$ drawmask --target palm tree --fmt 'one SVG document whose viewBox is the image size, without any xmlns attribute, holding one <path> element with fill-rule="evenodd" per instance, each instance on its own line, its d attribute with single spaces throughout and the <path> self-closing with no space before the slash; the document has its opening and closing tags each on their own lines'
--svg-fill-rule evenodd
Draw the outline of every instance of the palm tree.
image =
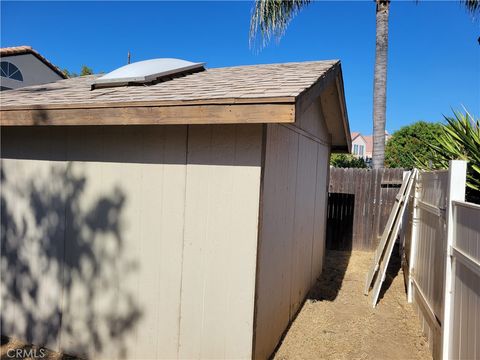
<svg viewBox="0 0 480 360">
<path fill-rule="evenodd" d="M 373 168 L 380 168 L 384 166 L 385 135 L 386 115 L 386 91 L 387 69 L 388 37 L 388 21 L 390 0 L 374 0 L 376 3 L 376 52 L 374 72 L 374 81 L 373 124 L 374 129 L 373 140 L 373 155 L 372 164 Z M 262 35 L 262 47 L 274 36 L 278 39 L 282 37 L 289 23 L 298 12 L 309 4 L 312 0 L 256 0 L 251 20 L 250 29 L 250 39 L 251 45 L 256 38 L 258 31 Z M 460 0 L 469 12 L 474 15 L 480 12 L 480 0 Z"/>
<path fill-rule="evenodd" d="M 375 169 L 384 167 L 385 151 L 386 106 L 387 59 L 388 49 L 388 32 L 389 0 L 376 0 L 376 47 L 374 71 L 373 111 L 373 143 L 372 166 Z"/>
</svg>

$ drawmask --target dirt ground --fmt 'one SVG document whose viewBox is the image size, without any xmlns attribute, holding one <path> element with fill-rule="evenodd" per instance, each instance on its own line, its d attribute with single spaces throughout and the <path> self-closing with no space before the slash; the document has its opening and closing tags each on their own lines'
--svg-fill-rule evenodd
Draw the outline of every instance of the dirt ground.
<svg viewBox="0 0 480 360">
<path fill-rule="evenodd" d="M 40 347 L 26 344 L 17 340 L 3 336 L 1 338 L 0 356 L 0 360 L 9 360 L 30 359 L 35 360 L 39 359 L 46 360 L 73 360 L 77 359 L 77 358 L 51 351 L 45 348 Z M 22 351 L 17 353 L 20 349 Z"/>
<path fill-rule="evenodd" d="M 377 308 L 371 308 L 371 298 L 363 295 L 366 274 L 371 264 L 373 254 L 365 252 L 357 252 L 329 251 L 326 256 L 326 267 L 321 278 L 313 289 L 300 312 L 288 331 L 273 358 L 277 360 L 296 359 L 431 359 L 426 338 L 422 336 L 419 321 L 411 305 L 406 302 L 403 274 L 400 268 L 400 260 L 398 256 L 392 258 Z"/>
</svg>

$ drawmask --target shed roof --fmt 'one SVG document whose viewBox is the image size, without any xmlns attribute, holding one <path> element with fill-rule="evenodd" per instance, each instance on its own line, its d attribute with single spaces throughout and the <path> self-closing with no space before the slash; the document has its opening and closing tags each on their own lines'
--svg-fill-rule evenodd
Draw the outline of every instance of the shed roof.
<svg viewBox="0 0 480 360">
<path fill-rule="evenodd" d="M 32 47 L 23 45 L 23 46 L 0 48 L 0 57 L 14 56 L 18 55 L 31 54 L 41 61 L 53 71 L 66 80 L 67 77 L 59 68 L 49 61 L 35 50 Z"/>
<path fill-rule="evenodd" d="M 91 90 L 92 83 L 99 75 L 84 76 L 46 84 L 27 87 L 2 94 L 1 106 L 17 106 L 28 107 L 38 105 L 62 105 L 83 104 L 87 106 L 96 104 L 133 102 L 166 101 L 182 101 L 223 99 L 230 103 L 234 98 L 241 99 L 251 99 L 295 97 L 314 83 L 337 65 L 339 61 L 321 61 L 315 62 L 241 66 L 219 68 L 215 68 L 147 86 L 126 86 Z"/>
<path fill-rule="evenodd" d="M 340 127 L 336 123 L 337 132 L 342 131 L 343 143 L 336 146 L 348 148 L 350 144 L 350 136 L 346 111 L 340 62 L 336 60 L 326 61 L 241 66 L 210 69 L 150 85 L 91 89 L 92 82 L 98 75 L 79 77 L 41 85 L 27 87 L 0 93 L 1 125 L 97 125 L 120 124 L 200 124 L 223 123 L 295 123 L 296 115 L 301 113 L 329 87 L 335 86 L 337 109 L 335 110 L 336 118 L 331 120 L 344 123 Z"/>
</svg>

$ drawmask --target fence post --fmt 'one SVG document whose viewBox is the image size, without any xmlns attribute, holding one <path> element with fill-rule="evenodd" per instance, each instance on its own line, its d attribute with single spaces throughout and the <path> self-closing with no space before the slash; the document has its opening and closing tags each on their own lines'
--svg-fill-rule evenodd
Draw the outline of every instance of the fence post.
<svg viewBox="0 0 480 360">
<path fill-rule="evenodd" d="M 416 250 L 417 246 L 418 228 L 418 207 L 417 202 L 419 195 L 419 185 L 418 181 L 419 173 L 418 171 L 415 176 L 414 183 L 413 205 L 412 224 L 411 238 L 410 242 L 409 267 L 409 279 L 407 289 L 407 299 L 408 303 L 412 303 L 413 299 L 413 271 L 415 267 Z"/>
<path fill-rule="evenodd" d="M 445 251 L 446 260 L 445 265 L 444 292 L 444 309 L 442 327 L 442 359 L 446 360 L 449 359 L 450 347 L 450 340 L 452 332 L 451 325 L 453 306 L 452 302 L 453 294 L 452 282 L 455 270 L 452 258 L 452 246 L 454 242 L 454 218 L 452 201 L 465 201 L 465 196 L 466 174 L 467 162 L 462 160 L 452 160 L 449 164 L 449 180 L 446 197 L 446 215 L 447 231 Z"/>
</svg>

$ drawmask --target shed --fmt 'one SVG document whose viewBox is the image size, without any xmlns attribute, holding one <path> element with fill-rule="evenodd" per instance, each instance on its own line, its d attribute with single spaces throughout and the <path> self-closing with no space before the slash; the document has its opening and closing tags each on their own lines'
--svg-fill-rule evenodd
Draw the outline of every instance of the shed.
<svg viewBox="0 0 480 360">
<path fill-rule="evenodd" d="M 2 333 L 72 355 L 111 359 L 196 358 L 265 359 L 270 356 L 323 268 L 330 151 L 350 151 L 350 140 L 340 61 L 307 62 L 218 68 L 175 76 L 147 85 L 91 88 L 96 76 L 86 76 L 1 93 L 1 218 Z"/>
</svg>

